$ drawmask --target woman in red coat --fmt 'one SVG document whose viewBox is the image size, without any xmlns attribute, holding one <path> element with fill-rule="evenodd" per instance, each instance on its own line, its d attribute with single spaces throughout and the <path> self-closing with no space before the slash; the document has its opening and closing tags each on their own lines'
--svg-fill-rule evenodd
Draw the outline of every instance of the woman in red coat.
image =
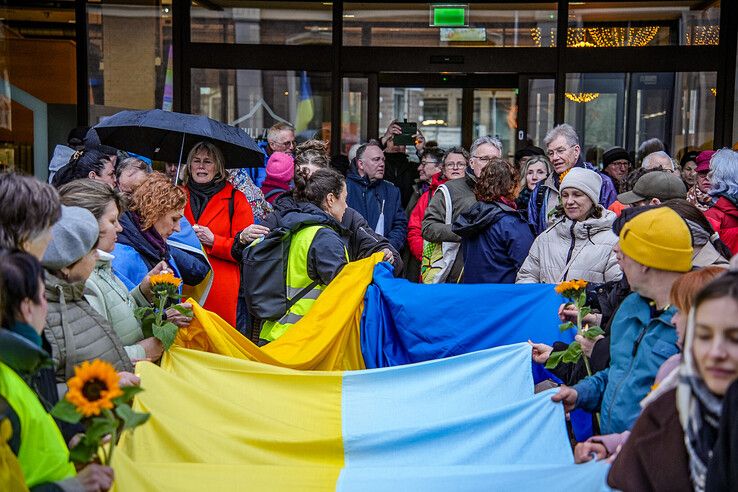
<svg viewBox="0 0 738 492">
<path fill-rule="evenodd" d="M 215 312 L 232 326 L 236 326 L 236 315 L 237 299 L 240 282 L 240 267 L 230 254 L 234 239 L 239 232 L 253 223 L 253 214 L 246 197 L 227 182 L 223 155 L 216 146 L 208 142 L 198 142 L 189 153 L 183 179 L 187 196 L 185 216 L 191 223 L 207 254 L 213 270 L 214 277 L 212 286 L 204 305 L 206 309 Z"/>
<path fill-rule="evenodd" d="M 738 254 L 738 153 L 725 148 L 714 153 L 709 162 L 710 171 L 708 175 L 711 183 L 710 194 L 718 201 L 704 213 L 723 241 L 730 249 L 733 254 Z"/>
</svg>

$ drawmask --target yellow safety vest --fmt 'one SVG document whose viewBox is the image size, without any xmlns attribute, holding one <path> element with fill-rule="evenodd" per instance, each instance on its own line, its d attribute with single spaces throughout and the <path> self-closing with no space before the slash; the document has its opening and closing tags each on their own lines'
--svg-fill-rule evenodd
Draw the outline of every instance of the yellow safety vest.
<svg viewBox="0 0 738 492">
<path fill-rule="evenodd" d="M 288 258 L 286 282 L 287 294 L 287 299 L 290 300 L 313 282 L 308 273 L 307 262 L 309 249 L 318 230 L 327 226 L 316 225 L 302 228 L 292 236 Z M 307 313 L 325 288 L 325 284 L 318 284 L 305 295 L 294 303 L 288 311 L 278 320 L 268 320 L 263 323 L 260 338 L 270 341 L 274 341 L 285 333 Z M 348 251 L 345 252 L 348 262 Z"/>
<path fill-rule="evenodd" d="M 20 448 L 17 456 L 25 479 L 26 485 L 30 488 L 40 484 L 58 482 L 76 475 L 75 468 L 69 460 L 69 452 L 61 433 L 52 417 L 44 408 L 33 391 L 14 370 L 0 361 L 0 393 L 8 402 L 18 416 L 21 428 Z"/>
</svg>

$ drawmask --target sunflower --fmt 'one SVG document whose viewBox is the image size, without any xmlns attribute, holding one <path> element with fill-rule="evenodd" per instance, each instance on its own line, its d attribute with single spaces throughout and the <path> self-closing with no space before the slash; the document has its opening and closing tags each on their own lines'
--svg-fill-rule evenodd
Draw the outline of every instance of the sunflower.
<svg viewBox="0 0 738 492">
<path fill-rule="evenodd" d="M 588 283 L 587 281 L 580 279 L 575 280 L 571 280 L 562 282 L 558 284 L 555 288 L 556 292 L 569 298 L 573 298 L 577 296 L 581 290 L 585 289 Z"/>
<path fill-rule="evenodd" d="M 150 277 L 150 282 L 152 286 L 160 284 L 168 284 L 177 287 L 181 286 L 182 280 L 179 278 L 175 277 L 172 272 L 167 272 L 165 273 L 155 274 Z"/>
<path fill-rule="evenodd" d="M 86 361 L 75 367 L 75 374 L 68 382 L 68 391 L 65 398 L 76 407 L 77 411 L 86 417 L 99 415 L 103 409 L 111 409 L 115 406 L 112 400 L 123 394 L 119 386 L 119 376 L 113 366 L 106 362 L 97 359 L 91 362 Z"/>
</svg>

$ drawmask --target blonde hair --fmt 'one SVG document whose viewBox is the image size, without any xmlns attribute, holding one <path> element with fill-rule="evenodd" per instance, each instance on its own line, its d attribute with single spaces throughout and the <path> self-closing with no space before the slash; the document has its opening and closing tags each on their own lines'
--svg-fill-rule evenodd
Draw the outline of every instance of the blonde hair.
<svg viewBox="0 0 738 492">
<path fill-rule="evenodd" d="M 183 190 L 171 183 L 171 180 L 165 175 L 159 172 L 155 172 L 150 175 L 132 195 L 129 209 L 137 213 L 141 219 L 141 229 L 146 230 L 152 227 L 157 220 L 169 212 L 182 210 L 186 204 L 186 196 Z"/>
<path fill-rule="evenodd" d="M 226 179 L 226 174 L 223 154 L 218 147 L 211 143 L 206 141 L 202 141 L 195 144 L 188 154 L 186 164 L 183 175 L 183 183 L 188 185 L 191 175 L 191 167 L 194 156 L 199 152 L 203 150 L 208 153 L 215 162 L 216 168 L 216 173 L 214 179 L 215 182 L 220 182 Z"/>
</svg>

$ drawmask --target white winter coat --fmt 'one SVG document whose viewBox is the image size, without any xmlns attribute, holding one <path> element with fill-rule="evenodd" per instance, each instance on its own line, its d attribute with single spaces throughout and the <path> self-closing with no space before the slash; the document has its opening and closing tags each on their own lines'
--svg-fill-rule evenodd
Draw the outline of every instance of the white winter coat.
<svg viewBox="0 0 738 492">
<path fill-rule="evenodd" d="M 602 209 L 603 214 L 601 218 L 590 218 L 581 222 L 573 221 L 565 217 L 556 219 L 553 224 L 536 238 L 527 257 L 517 275 L 516 283 L 558 283 L 564 280 L 582 279 L 594 283 L 601 283 L 621 279 L 622 273 L 612 249 L 619 239 L 612 231 L 612 225 L 616 217 L 614 212 Z"/>
</svg>

